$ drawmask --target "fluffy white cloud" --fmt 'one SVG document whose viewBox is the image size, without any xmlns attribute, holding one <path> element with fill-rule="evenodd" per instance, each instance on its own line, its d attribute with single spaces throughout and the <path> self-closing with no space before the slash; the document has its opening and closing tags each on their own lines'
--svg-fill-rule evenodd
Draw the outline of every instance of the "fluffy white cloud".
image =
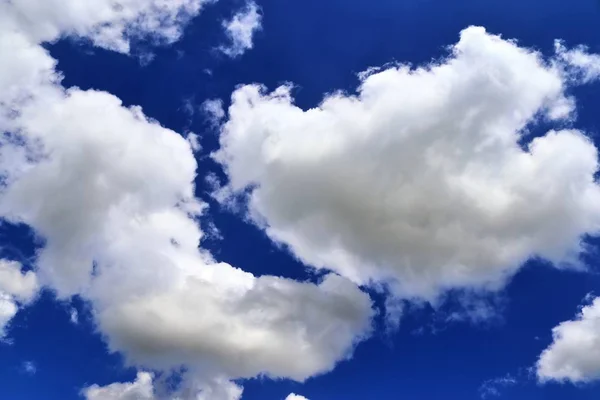
<svg viewBox="0 0 600 400">
<path fill-rule="evenodd" d="M 306 397 L 292 393 L 291 394 L 287 396 L 285 400 L 309 400 Z"/>
<path fill-rule="evenodd" d="M 0 340 L 4 337 L 5 333 L 5 329 L 8 324 L 17 313 L 18 311 L 18 306 L 10 296 L 4 293 L 0 293 Z"/>
<path fill-rule="evenodd" d="M 160 389 L 155 388 L 154 379 L 152 374 L 145 372 L 139 372 L 135 381 L 128 383 L 115 383 L 102 387 L 95 385 L 89 387 L 83 390 L 82 393 L 86 400 L 157 400 L 165 398 L 159 394 Z M 243 391 L 242 388 L 233 383 L 227 381 L 217 380 L 206 384 L 201 384 L 202 390 L 199 392 L 193 389 L 197 382 L 185 382 L 184 387 L 178 393 L 169 395 L 166 398 L 173 400 L 240 400 Z"/>
<path fill-rule="evenodd" d="M 39 288 L 36 274 L 31 271 L 22 273 L 20 263 L 6 260 L 0 260 L 0 339 L 5 335 L 5 329 L 11 320 L 17 313 L 21 305 L 29 303 L 34 299 L 38 292 Z"/>
<path fill-rule="evenodd" d="M 225 111 L 223 107 L 223 101 L 219 99 L 210 99 L 203 102 L 202 106 L 202 110 L 203 110 L 209 122 L 216 126 L 218 126 L 225 116 Z"/>
<path fill-rule="evenodd" d="M 226 265 L 203 266 L 199 271 L 189 271 L 189 276 L 182 277 L 178 287 L 165 291 L 159 291 L 99 307 L 97 317 L 102 331 L 110 333 L 109 342 L 112 349 L 125 351 L 127 356 L 141 364 L 163 369 L 171 368 L 183 364 L 195 367 L 198 371 L 215 370 L 228 376 L 247 378 L 262 374 L 273 377 L 287 377 L 301 381 L 313 375 L 331 370 L 337 361 L 349 355 L 356 336 L 367 331 L 370 312 L 370 302 L 352 283 L 331 274 L 319 286 L 273 277 L 256 278 L 249 274 Z"/>
<path fill-rule="evenodd" d="M 521 148 L 521 141 L 530 141 L 529 128 L 540 120 L 571 119 L 575 104 L 565 93 L 570 84 L 582 83 L 581 74 L 600 64 L 588 54 L 589 64 L 571 61 L 586 53 L 561 49 L 550 59 L 475 26 L 462 31 L 459 42 L 451 47 L 449 57 L 418 67 L 403 65 L 363 72 L 356 95 L 340 92 L 329 95 L 316 107 L 305 111 L 294 105 L 290 86 L 280 87 L 270 93 L 258 85 L 243 86 L 234 92 L 227 122 L 222 126 L 221 149 L 214 156 L 225 168 L 230 181 L 219 194 L 229 200 L 241 196 L 247 200 L 249 217 L 275 241 L 286 244 L 295 255 L 308 265 L 334 270 L 360 284 L 387 282 L 398 296 L 432 299 L 448 288 L 460 287 L 499 288 L 529 257 L 540 256 L 557 264 L 576 262 L 583 233 L 597 233 L 600 226 L 600 189 L 594 179 L 598 161 L 596 148 L 582 132 L 575 130 L 550 131 Z"/>
<path fill-rule="evenodd" d="M 588 53 L 588 49 L 583 46 L 568 50 L 563 42 L 557 40 L 555 43 L 555 49 L 558 56 L 569 65 L 573 67 L 574 71 L 578 75 L 574 78 L 584 81 L 582 82 L 589 82 L 598 79 L 600 76 L 600 55 Z"/>
<path fill-rule="evenodd" d="M 260 374 L 301 380 L 332 369 L 336 362 L 349 354 L 356 339 L 370 331 L 371 300 L 353 284 L 339 276 L 329 275 L 318 285 L 271 277 L 258 278 L 225 264 L 215 263 L 210 256 L 197 248 L 203 234 L 192 217 L 203 208 L 192 198 L 196 164 L 190 146 L 181 136 L 146 119 L 138 108 L 124 109 L 117 98 L 102 92 L 71 90 L 64 93 L 57 87 L 55 96 L 38 99 L 23 108 L 18 118 L 22 133 L 28 141 L 39 141 L 44 144 L 43 155 L 31 162 L 6 190 L 0 202 L 0 211 L 12 220 L 29 224 L 47 241 L 37 260 L 41 280 L 64 298 L 78 293 L 93 301 L 97 320 L 114 351 L 123 351 L 131 362 L 155 368 L 171 368 L 182 364 L 193 365 L 200 371 L 212 370 L 234 377 L 250 377 Z M 289 364 L 290 357 L 300 361 Z"/>
<path fill-rule="evenodd" d="M 87 38 L 97 46 L 125 53 L 129 52 L 131 38 L 150 38 L 160 42 L 169 43 L 176 41 L 181 35 L 186 22 L 199 13 L 202 6 L 216 0 L 97 0 L 93 1 L 67 0 L 14 0 L 0 4 L 0 24 L 7 30 L 17 30 L 22 33 L 32 42 L 36 43 L 55 40 L 63 36 L 74 36 Z"/>
<path fill-rule="evenodd" d="M 262 28 L 262 16 L 259 12 L 258 6 L 252 0 L 244 8 L 234 15 L 232 19 L 223 23 L 227 35 L 230 42 L 227 46 L 221 46 L 220 50 L 225 54 L 232 58 L 240 56 L 248 50 L 253 48 L 253 42 L 254 34 Z"/>
<path fill-rule="evenodd" d="M 600 298 L 595 298 L 591 304 L 583 307 L 575 319 L 561 323 L 552 330 L 553 342 L 541 355 L 536 365 L 538 379 L 543 382 L 548 381 L 569 381 L 574 383 L 587 382 L 600 379 Z"/>
<path fill-rule="evenodd" d="M 112 350 L 123 352 L 130 363 L 157 370 L 185 367 L 190 399 L 237 399 L 242 390 L 228 380 L 262 375 L 300 380 L 331 370 L 337 362 L 349 356 L 355 344 L 369 333 L 372 311 L 370 297 L 345 278 L 329 274 L 318 284 L 268 276 L 258 277 L 214 260 L 210 254 L 198 247 L 203 234 L 196 220 L 206 206 L 193 197 L 197 166 L 189 141 L 145 116 L 139 107 L 125 108 L 117 97 L 104 92 L 61 87 L 54 61 L 39 42 L 67 34 L 85 35 L 98 44 L 125 52 L 131 29 L 154 29 L 148 11 L 185 8 L 189 2 L 137 1 L 124 2 L 117 10 L 126 19 L 70 2 L 51 2 L 52 8 L 41 7 L 30 15 L 24 12 L 32 2 L 21 0 L 1 5 L 10 24 L 0 25 L 0 128 L 11 133 L 0 138 L 2 153 L 10 156 L 0 162 L 0 217 L 31 226 L 45 242 L 36 260 L 40 282 L 64 298 L 77 294 L 90 302 L 99 328 Z M 142 374 L 135 383 L 89 388 L 96 399 L 152 396 L 152 378 Z M 22 284 L 6 283 L 10 293 L 0 298 L 0 323 L 7 321 L 17 312 L 13 296 L 26 295 L 31 275 L 24 275 Z M 30 32 L 32 22 L 57 30 L 53 35 Z M 62 21 L 63 16 L 86 11 L 95 18 L 77 25 L 79 14 Z M 114 40 L 105 46 L 105 28 L 113 26 Z M 17 276 L 8 269 L 7 279 Z"/>
<path fill-rule="evenodd" d="M 31 301 L 37 293 L 39 289 L 37 277 L 33 271 L 22 272 L 20 263 L 12 261 L 0 260 L 0 291 L 13 297 L 19 301 L 26 303 Z"/>
<path fill-rule="evenodd" d="M 155 400 L 153 382 L 153 377 L 150 373 L 140 372 L 134 382 L 128 383 L 114 383 L 107 386 L 101 387 L 94 385 L 85 389 L 83 392 L 84 397 L 88 400 Z"/>
</svg>

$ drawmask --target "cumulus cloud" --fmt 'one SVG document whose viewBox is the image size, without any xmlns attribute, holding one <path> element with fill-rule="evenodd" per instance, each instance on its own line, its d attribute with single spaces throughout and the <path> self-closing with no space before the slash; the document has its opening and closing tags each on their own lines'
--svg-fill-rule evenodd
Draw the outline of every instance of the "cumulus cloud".
<svg viewBox="0 0 600 400">
<path fill-rule="evenodd" d="M 262 16 L 259 12 L 257 4 L 252 1 L 247 4 L 245 8 L 236 13 L 231 20 L 223 22 L 223 26 L 230 42 L 227 46 L 221 46 L 220 49 L 223 53 L 232 58 L 239 57 L 247 51 L 253 48 L 253 39 L 256 32 L 262 29 Z"/>
<path fill-rule="evenodd" d="M 16 30 L 25 35 L 29 41 L 37 43 L 55 40 L 64 36 L 73 36 L 88 39 L 96 46 L 125 53 L 129 52 L 131 39 L 149 38 L 164 43 L 171 43 L 179 39 L 186 22 L 199 13 L 203 5 L 215 0 L 103 0 L 82 2 L 78 0 L 16 0 L 0 4 L 0 23 L 5 29 Z"/>
<path fill-rule="evenodd" d="M 6 327 L 22 305 L 29 303 L 35 298 L 39 289 L 37 277 L 33 271 L 22 272 L 20 263 L 6 260 L 0 260 L 0 339 L 4 336 Z"/>
<path fill-rule="evenodd" d="M 569 65 L 570 65 L 577 75 L 576 77 L 586 83 L 598 79 L 600 76 L 600 55 L 596 54 L 590 54 L 585 46 L 580 46 L 573 49 L 567 49 L 565 44 L 558 39 L 555 43 L 555 49 L 558 56 Z"/>
<path fill-rule="evenodd" d="M 145 116 L 140 107 L 124 107 L 118 98 L 106 92 L 62 87 L 60 75 L 54 69 L 56 62 L 39 43 L 66 35 L 85 36 L 98 45 L 125 52 L 130 31 L 154 31 L 156 21 L 166 24 L 178 22 L 164 35 L 175 40 L 181 26 L 179 12 L 195 11 L 199 2 L 128 1 L 110 12 L 66 2 L 52 3 L 53 9 L 42 7 L 24 19 L 30 2 L 22 0 L 1 5 L 8 24 L 0 24 L 0 72 L 0 129 L 10 133 L 1 137 L 1 152 L 9 156 L 0 161 L 0 217 L 31 226 L 44 242 L 36 261 L 39 281 L 65 300 L 76 294 L 91 303 L 93 315 L 111 350 L 123 352 L 129 364 L 155 370 L 186 369 L 188 398 L 235 399 L 240 390 L 228 380 L 260 375 L 301 380 L 331 370 L 337 362 L 350 356 L 355 344 L 370 333 L 372 311 L 370 297 L 348 280 L 330 273 L 317 283 L 302 282 L 271 276 L 256 276 L 215 260 L 210 253 L 198 247 L 204 234 L 196 220 L 206 206 L 193 196 L 197 165 L 189 141 Z M 89 388 L 92 398 L 152 398 L 152 377 L 142 374 L 132 383 Z M 17 312 L 14 300 L 27 295 L 32 275 L 24 274 L 22 284 L 6 283 L 7 294 L 0 297 L 0 323 L 5 323 Z M 41 25 L 40 33 L 31 31 L 32 20 Z M 179 10 L 172 21 L 164 10 Z M 4 275 L 12 279 L 17 276 L 12 270 Z M 61 10 L 46 15 L 42 10 Z M 78 20 L 84 10 L 89 17 Z"/>
<path fill-rule="evenodd" d="M 23 272 L 20 263 L 12 261 L 0 260 L 0 291 L 13 297 L 21 302 L 28 303 L 34 298 L 38 291 L 38 282 L 36 274 L 32 271 Z"/>
<path fill-rule="evenodd" d="M 574 51 L 562 49 L 549 58 L 475 26 L 462 30 L 459 41 L 449 49 L 449 56 L 423 66 L 398 65 L 364 72 L 356 94 L 337 92 L 329 95 L 315 108 L 304 110 L 294 105 L 291 86 L 282 86 L 271 92 L 258 85 L 245 85 L 233 92 L 228 121 L 222 126 L 221 148 L 214 156 L 224 167 L 230 180 L 217 197 L 230 201 L 247 200 L 248 216 L 276 242 L 286 244 L 292 253 L 309 266 L 333 270 L 359 284 L 387 284 L 398 297 L 433 299 L 449 288 L 498 289 L 529 257 L 542 257 L 558 265 L 575 264 L 582 247 L 581 238 L 585 233 L 595 234 L 600 226 L 600 188 L 593 177 L 598 165 L 597 149 L 581 130 L 553 130 L 533 139 L 528 130 L 540 120 L 562 122 L 572 119 L 576 101 L 566 94 L 571 85 L 584 83 L 580 73 L 598 67 L 599 63 L 580 48 Z M 579 62 L 581 52 L 590 63 Z"/>
<path fill-rule="evenodd" d="M 126 383 L 115 383 L 102 387 L 94 385 L 84 389 L 82 393 L 86 400 L 157 400 L 162 398 L 159 393 L 161 388 L 155 388 L 154 377 L 152 374 L 145 372 L 139 372 L 135 381 Z M 225 381 L 214 381 L 208 384 L 203 384 L 199 392 L 195 390 L 189 391 L 190 387 L 185 387 L 177 393 L 167 396 L 171 400 L 240 400 L 243 391 L 241 387 L 231 382 Z"/>
<path fill-rule="evenodd" d="M 292 393 L 291 394 L 287 396 L 285 400 L 309 400 L 306 397 Z"/>
<path fill-rule="evenodd" d="M 561 323 L 552 330 L 553 341 L 548 348 L 543 351 L 536 365 L 538 379 L 542 382 L 553 381 L 579 383 L 589 382 L 600 379 L 600 298 L 595 298 L 590 305 L 584 306 L 575 318 Z"/>
<path fill-rule="evenodd" d="M 86 388 L 83 392 L 84 397 L 88 400 L 155 400 L 154 396 L 153 377 L 150 373 L 140 372 L 134 382 L 128 383 L 115 383 L 102 387 L 96 385 Z"/>
<path fill-rule="evenodd" d="M 303 380 L 314 374 L 328 371 L 352 349 L 355 339 L 368 331 L 371 312 L 371 300 L 349 281 L 334 275 L 327 276 L 321 284 L 304 283 L 273 277 L 255 277 L 229 265 L 215 262 L 210 255 L 197 249 L 203 234 L 193 217 L 204 208 L 192 197 L 196 163 L 189 145 L 181 136 L 146 119 L 138 108 L 124 109 L 117 98 L 102 92 L 71 90 L 64 93 L 57 90 L 56 96 L 25 106 L 20 115 L 21 132 L 44 143 L 45 156 L 31 164 L 5 191 L 0 208 L 10 219 L 31 225 L 47 241 L 37 260 L 41 279 L 62 297 L 80 294 L 93 301 L 96 319 L 114 351 L 123 351 L 132 363 L 158 368 L 173 368 L 183 364 L 196 364 L 198 370 L 216 370 L 234 377 L 250 377 L 260 374 Z M 290 356 L 301 361 L 289 364 Z"/>
</svg>

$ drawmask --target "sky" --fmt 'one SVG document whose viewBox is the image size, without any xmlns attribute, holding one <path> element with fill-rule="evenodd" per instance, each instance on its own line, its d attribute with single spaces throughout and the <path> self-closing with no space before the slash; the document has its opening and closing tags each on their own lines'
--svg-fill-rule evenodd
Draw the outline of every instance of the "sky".
<svg viewBox="0 0 600 400">
<path fill-rule="evenodd" d="M 597 399 L 600 394 L 600 187 L 598 169 L 600 86 L 600 4 L 597 0 L 565 1 L 467 0 L 326 0 L 283 1 L 269 0 L 0 0 L 0 400 L 212 400 L 505 399 L 520 400 Z"/>
</svg>

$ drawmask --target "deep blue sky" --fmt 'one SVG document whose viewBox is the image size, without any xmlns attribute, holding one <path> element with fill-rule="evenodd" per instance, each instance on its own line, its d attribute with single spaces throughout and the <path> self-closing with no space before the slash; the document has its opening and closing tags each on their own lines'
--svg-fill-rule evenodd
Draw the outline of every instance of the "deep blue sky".
<svg viewBox="0 0 600 400">
<path fill-rule="evenodd" d="M 565 1 L 501 0 L 295 0 L 258 0 L 264 14 L 263 29 L 255 38 L 255 48 L 234 61 L 213 50 L 224 39 L 220 22 L 243 2 L 221 0 L 192 21 L 181 40 L 170 47 L 156 49 L 142 43 L 135 48 L 139 54 L 151 50 L 156 56 L 149 65 L 141 66 L 138 59 L 97 49 L 83 43 L 66 40 L 48 46 L 64 76 L 64 85 L 105 90 L 118 96 L 128 105 L 140 104 L 149 116 L 179 133 L 189 130 L 199 133 L 204 150 L 199 159 L 198 195 L 212 204 L 210 215 L 224 238 L 205 243 L 220 259 L 252 273 L 306 277 L 305 269 L 283 250 L 275 248 L 262 232 L 209 200 L 203 178 L 210 172 L 222 173 L 215 164 L 204 156 L 216 148 L 217 136 L 198 108 L 208 98 L 222 98 L 227 105 L 230 94 L 238 84 L 260 82 L 271 88 L 286 81 L 295 83 L 297 104 L 303 107 L 315 106 L 325 93 L 340 89 L 353 91 L 358 83 L 355 73 L 393 61 L 421 63 L 443 55 L 445 46 L 456 43 L 460 29 L 476 24 L 549 54 L 557 37 L 571 45 L 583 44 L 600 53 L 600 2 L 596 0 Z M 511 282 L 501 297 L 501 320 L 478 326 L 467 323 L 439 324 L 431 309 L 411 310 L 404 319 L 398 332 L 387 334 L 382 330 L 357 348 L 351 362 L 342 362 L 333 372 L 301 384 L 286 381 L 254 380 L 245 383 L 244 400 L 282 399 L 292 391 L 314 400 L 395 399 L 418 400 L 455 399 L 480 399 L 479 387 L 487 380 L 510 374 L 518 378 L 518 385 L 501 390 L 503 397 L 514 400 L 599 399 L 600 386 L 538 385 L 528 370 L 551 339 L 551 328 L 572 317 L 588 292 L 600 292 L 600 275 L 560 271 L 532 261 Z M 69 322 L 69 305 L 57 303 L 50 292 L 17 316 L 9 333 L 12 343 L 0 345 L 0 384 L 3 400 L 78 400 L 80 389 L 90 383 L 106 384 L 132 378 L 136 371 L 124 368 L 120 356 L 107 354 L 101 337 L 96 333 L 83 304 L 76 302 L 81 320 L 77 326 Z M 594 137 L 600 132 L 600 93 L 598 85 L 579 89 L 578 126 Z M 35 245 L 26 229 L 0 224 L 0 248 L 6 257 L 31 259 Z M 21 366 L 24 361 L 34 361 L 38 371 L 33 375 L 24 373 Z M 597 258 L 592 253 L 586 258 L 593 270 L 599 270 Z M 192 102 L 198 110 L 193 116 L 185 111 L 185 102 Z"/>
</svg>

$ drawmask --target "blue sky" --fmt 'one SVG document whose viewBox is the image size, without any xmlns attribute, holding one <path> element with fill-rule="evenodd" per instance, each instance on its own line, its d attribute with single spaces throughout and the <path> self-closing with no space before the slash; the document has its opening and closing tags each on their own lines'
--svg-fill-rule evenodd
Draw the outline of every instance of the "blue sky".
<svg viewBox="0 0 600 400">
<path fill-rule="evenodd" d="M 87 400 L 239 399 L 282 399 L 294 392 L 311 400 L 396 399 L 409 400 L 507 398 L 515 400 L 596 399 L 600 394 L 600 318 L 594 298 L 598 291 L 598 185 L 594 182 L 600 99 L 600 3 L 594 0 L 574 2 L 405 0 L 255 1 L 259 18 L 250 34 L 252 46 L 231 55 L 241 36 L 227 37 L 226 24 L 250 10 L 244 1 L 222 0 L 194 9 L 197 0 L 173 1 L 174 14 L 152 8 L 153 0 L 117 1 L 136 17 L 101 17 L 100 8 L 82 18 L 76 2 L 15 1 L 1 5 L 0 73 L 12 78 L 0 81 L 0 166 L 2 186 L 0 208 L 0 297 L 19 309 L 6 324 L 0 348 L 0 399 Z M 550 130 L 577 129 L 541 156 L 520 168 L 518 148 L 525 154 L 536 137 L 547 138 Z M 482 143 L 467 138 L 489 129 L 506 133 L 513 148 L 494 143 L 483 157 L 469 151 Z M 395 63 L 417 66 L 455 65 L 451 77 L 429 71 L 415 84 Z M 154 374 L 153 393 L 115 384 L 133 382 L 139 370 Z M 430 150 L 462 173 L 443 175 L 426 160 Z M 500 223 L 480 216 L 505 197 L 523 200 L 498 211 Z M 442 183 L 468 181 L 467 200 L 456 200 Z M 471 129 L 466 114 L 480 106 L 488 119 Z M 206 101 L 218 99 L 225 113 L 217 118 L 207 111 Z M 243 388 L 243 395 L 218 392 L 217 385 Z M 20 64 L 19 45 L 38 53 Z M 576 99 L 560 117 L 550 117 L 567 99 Z M 187 265 L 191 259 L 209 274 L 196 276 Z M 268 94 L 282 85 L 289 85 L 289 97 Z M 196 135 L 200 146 L 193 150 L 181 137 Z M 423 215 L 425 236 L 410 234 Z M 27 289 L 26 272 L 36 272 L 35 288 Z M 361 81 L 357 75 L 371 67 L 383 67 Z M 248 284 L 263 288 L 237 300 Z M 118 38 L 102 36 L 102 27 L 115 28 Z M 445 146 L 445 137 L 464 137 L 466 141 Z M 462 228 L 448 235 L 446 221 L 456 222 Z M 488 33 L 472 30 L 458 38 L 467 26 L 483 26 Z M 44 77 L 35 80 L 25 73 L 30 66 Z M 383 200 L 399 203 L 415 197 L 405 210 Z M 136 117 L 130 106 L 140 106 L 147 118 Z M 197 200 L 206 205 L 201 215 L 192 208 Z M 564 41 L 564 52 L 555 51 L 555 38 Z M 541 368 L 538 360 L 547 349 L 552 351 Z M 160 26 L 147 29 L 155 11 Z M 217 279 L 219 263 L 228 263 L 223 276 Z M 183 281 L 192 277 L 203 282 L 197 287 Z M 174 32 L 166 15 L 177 15 Z M 425 143 L 402 138 L 420 134 Z M 161 246 L 169 233 L 173 249 Z M 409 228 L 387 227 L 387 219 Z M 47 71 L 57 71 L 61 78 L 46 78 Z M 264 90 L 251 93 L 252 84 L 264 85 Z M 330 94 L 340 102 L 321 103 Z M 331 290 L 321 283 L 334 276 Z M 20 283 L 3 283 L 8 275 Z"/>
</svg>

